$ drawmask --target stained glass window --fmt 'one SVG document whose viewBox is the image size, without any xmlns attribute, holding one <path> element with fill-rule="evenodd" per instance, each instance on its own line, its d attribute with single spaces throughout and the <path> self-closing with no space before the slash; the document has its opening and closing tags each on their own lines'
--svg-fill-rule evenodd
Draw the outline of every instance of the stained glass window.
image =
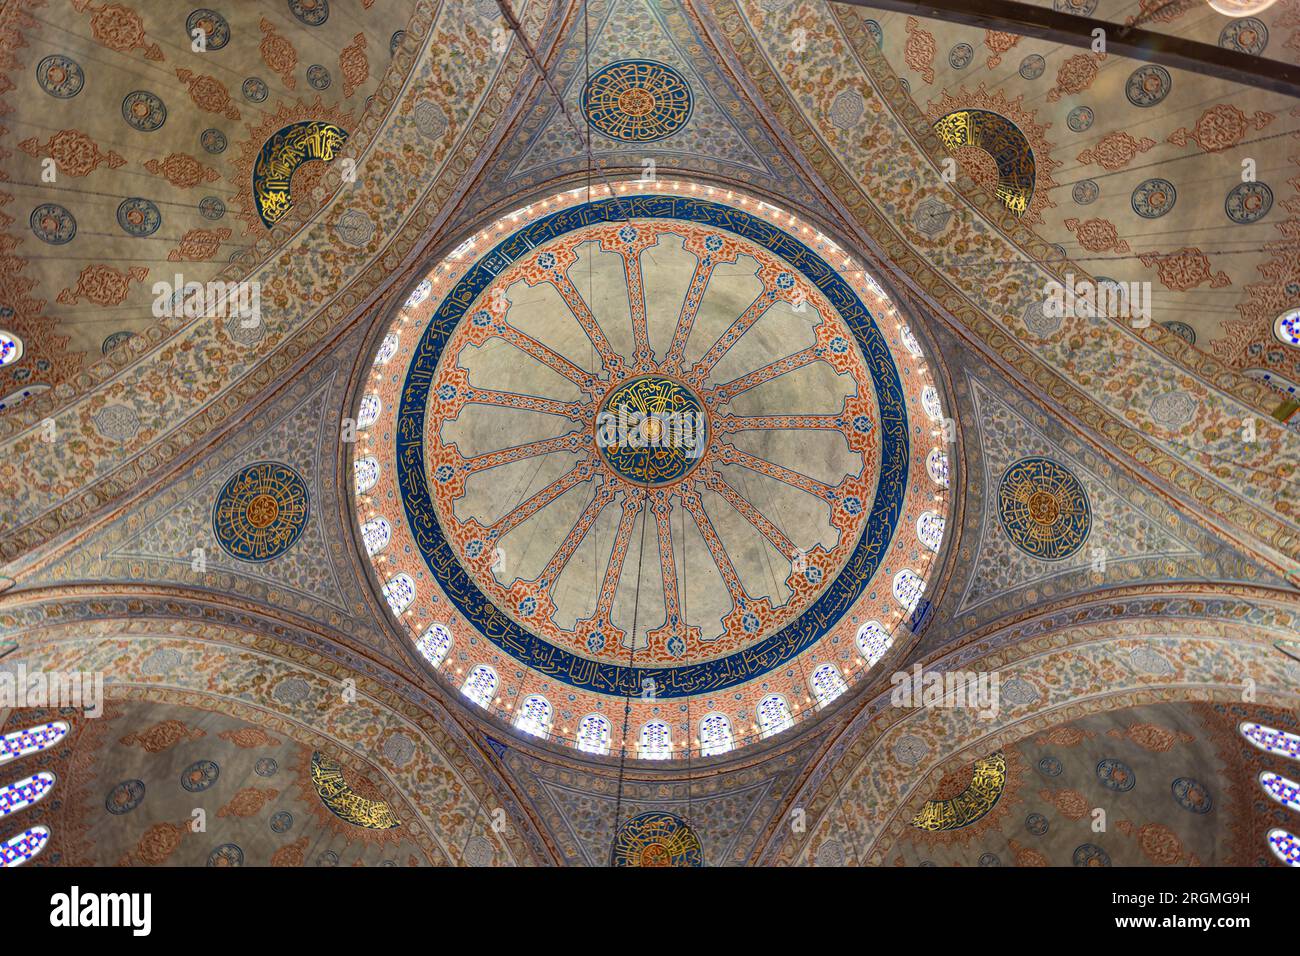
<svg viewBox="0 0 1300 956">
<path fill-rule="evenodd" d="M 61 720 L 9 733 L 0 739 L 0 765 L 47 748 L 60 740 L 68 733 L 69 725 Z"/>
<path fill-rule="evenodd" d="M 610 725 L 608 720 L 600 714 L 593 713 L 587 715 L 580 720 L 576 743 L 579 750 L 585 752 L 600 755 L 608 755 L 610 748 Z"/>
<path fill-rule="evenodd" d="M 419 283 L 405 302 L 405 308 L 412 308 L 418 305 L 430 296 L 432 288 L 432 284 L 430 280 L 426 278 Z"/>
<path fill-rule="evenodd" d="M 856 640 L 859 651 L 866 660 L 869 666 L 874 666 L 886 652 L 892 643 L 892 636 L 880 622 L 872 620 L 865 623 L 859 628 Z"/>
<path fill-rule="evenodd" d="M 520 706 L 515 725 L 517 729 L 534 736 L 545 738 L 549 735 L 552 719 L 552 706 L 542 695 L 531 695 L 526 697 Z"/>
<path fill-rule="evenodd" d="M 1239 730 L 1245 738 L 1255 746 L 1268 752 L 1294 760 L 1300 760 L 1300 737 L 1268 726 L 1250 722 L 1242 722 L 1239 726 Z"/>
<path fill-rule="evenodd" d="M 920 540 L 926 547 L 933 551 L 938 551 L 941 544 L 945 526 L 945 519 L 933 511 L 925 511 L 919 518 L 917 522 L 917 533 Z"/>
<path fill-rule="evenodd" d="M 452 636 L 450 630 L 442 624 L 434 623 L 427 628 L 416 643 L 417 649 L 426 660 L 435 668 L 439 667 L 446 656 L 452 644 Z"/>
<path fill-rule="evenodd" d="M 364 545 L 368 555 L 374 555 L 384 550 L 387 546 L 391 537 L 391 528 L 386 519 L 381 516 L 370 520 L 363 524 L 361 528 Z"/>
<path fill-rule="evenodd" d="M 925 589 L 925 582 L 914 572 L 905 568 L 894 577 L 892 589 L 894 597 L 909 613 L 915 610 Z"/>
<path fill-rule="evenodd" d="M 702 757 L 723 754 L 733 749 L 733 737 L 729 718 L 724 714 L 715 712 L 706 715 L 702 718 L 700 726 L 700 742 Z"/>
<path fill-rule="evenodd" d="M 497 675 L 493 668 L 487 665 L 482 664 L 474 666 L 462 687 L 462 693 L 472 701 L 482 707 L 489 707 L 495 696 L 498 680 Z"/>
<path fill-rule="evenodd" d="M 49 793 L 55 782 L 55 776 L 46 772 L 42 772 L 4 787 L 0 787 L 0 818 L 24 809 L 36 803 Z"/>
<path fill-rule="evenodd" d="M 913 356 L 922 357 L 923 353 L 920 345 L 910 327 L 904 326 L 901 330 L 901 339 L 904 346 Z"/>
<path fill-rule="evenodd" d="M 0 867 L 12 867 L 21 865 L 38 855 L 49 841 L 50 830 L 41 824 L 16 835 L 0 846 Z"/>
<path fill-rule="evenodd" d="M 400 343 L 400 335 L 396 332 L 389 332 L 383 339 L 375 357 L 374 366 L 382 366 L 392 359 L 399 349 Z"/>
<path fill-rule="evenodd" d="M 1285 311 L 1277 317 L 1274 326 L 1274 333 L 1278 340 L 1288 345 L 1300 347 L 1300 308 L 1292 308 Z"/>
<path fill-rule="evenodd" d="M 1292 867 L 1300 867 L 1300 841 L 1296 836 L 1281 828 L 1270 830 L 1267 835 L 1268 844 L 1276 857 L 1286 865 Z"/>
<path fill-rule="evenodd" d="M 671 755 L 671 749 L 670 730 L 668 724 L 662 721 L 650 721 L 643 726 L 640 733 L 639 748 L 639 755 L 641 759 L 668 759 Z"/>
<path fill-rule="evenodd" d="M 1264 772 L 1259 775 L 1259 781 L 1264 790 L 1274 799 L 1294 810 L 1300 811 L 1300 785 L 1294 781 L 1271 772 Z"/>
<path fill-rule="evenodd" d="M 382 404 L 378 394 L 366 394 L 360 404 L 356 424 L 358 429 L 366 430 L 377 421 L 381 412 Z"/>
<path fill-rule="evenodd" d="M 364 493 L 376 484 L 379 476 L 379 462 L 372 456 L 357 459 L 354 463 L 354 472 L 355 490 L 358 495 Z"/>
<path fill-rule="evenodd" d="M 940 449 L 936 448 L 929 453 L 926 460 L 927 472 L 935 483 L 944 488 L 949 487 L 949 464 L 947 454 Z"/>
<path fill-rule="evenodd" d="M 793 726 L 794 721 L 785 698 L 779 694 L 770 694 L 759 702 L 757 710 L 761 738 L 766 738 L 789 728 Z"/>
<path fill-rule="evenodd" d="M 845 681 L 837 668 L 832 664 L 827 663 L 820 666 L 814 670 L 809 682 L 812 688 L 819 708 L 827 705 L 843 693 L 847 688 Z"/>
<path fill-rule="evenodd" d="M 11 332 L 4 330 L 0 330 L 0 367 L 9 365 L 21 358 L 24 351 L 24 346 L 22 340 Z"/>
<path fill-rule="evenodd" d="M 387 582 L 382 589 L 394 614 L 399 615 L 410 606 L 416 596 L 416 589 L 414 580 L 407 573 L 399 573 Z"/>
<path fill-rule="evenodd" d="M 921 396 L 922 407 L 929 418 L 935 421 L 941 420 L 943 416 L 940 402 L 937 390 L 934 386 L 926 386 L 922 389 Z"/>
</svg>

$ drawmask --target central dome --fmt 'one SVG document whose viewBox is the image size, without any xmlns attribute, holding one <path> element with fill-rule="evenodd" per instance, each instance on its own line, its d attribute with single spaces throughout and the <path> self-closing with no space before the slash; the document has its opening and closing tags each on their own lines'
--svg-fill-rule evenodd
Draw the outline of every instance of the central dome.
<svg viewBox="0 0 1300 956">
<path fill-rule="evenodd" d="M 746 199 L 729 203 L 673 194 L 687 189 L 659 183 L 653 190 L 592 199 L 565 194 L 497 223 L 488 249 L 475 238 L 415 289 L 378 359 L 401 353 L 407 369 L 372 397 L 391 417 L 394 446 L 381 456 L 362 446 L 383 500 L 400 499 L 401 513 L 382 509 L 400 549 L 387 544 L 386 594 L 440 627 L 436 664 L 474 699 L 529 731 L 579 744 L 583 720 L 601 718 L 606 739 L 630 697 L 636 729 L 659 721 L 678 750 L 694 719 L 725 715 L 730 742 L 766 735 L 761 704 L 780 696 L 779 724 L 830 698 L 882 654 L 897 623 L 917 606 L 936 544 L 917 548 L 916 513 L 941 492 L 922 464 L 935 447 L 913 416 L 929 401 L 917 341 L 899 324 L 891 341 L 871 316 L 890 305 L 860 269 L 841 274 L 829 260 L 849 261 L 822 236 L 807 244 L 790 217 Z"/>
</svg>

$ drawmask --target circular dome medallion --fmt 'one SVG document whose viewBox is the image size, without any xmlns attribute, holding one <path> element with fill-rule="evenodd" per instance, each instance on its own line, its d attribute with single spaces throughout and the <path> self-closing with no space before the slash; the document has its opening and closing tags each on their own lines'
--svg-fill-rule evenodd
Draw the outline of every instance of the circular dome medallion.
<svg viewBox="0 0 1300 956">
<path fill-rule="evenodd" d="M 596 714 L 633 693 L 633 735 L 659 700 L 727 693 L 734 741 L 755 737 L 753 710 L 772 689 L 787 695 L 797 715 L 809 693 L 788 663 L 801 655 L 837 663 L 847 684 L 866 672 L 867 660 L 845 656 L 863 619 L 893 631 L 911 610 L 894 597 L 886 555 L 912 555 L 907 568 L 924 581 L 935 558 L 902 511 L 940 507 L 924 459 L 935 447 L 920 393 L 935 390 L 923 357 L 903 347 L 903 322 L 868 274 L 824 236 L 750 200 L 713 201 L 698 187 L 663 181 L 585 203 L 585 192 L 569 191 L 503 218 L 428 273 L 423 294 L 404 299 L 375 361 L 385 370 L 370 386 L 382 409 L 355 450 L 361 515 L 384 517 L 392 536 L 375 570 L 390 597 L 401 592 L 401 625 L 414 643 L 433 623 L 446 623 L 456 648 L 436 669 L 490 667 L 499 679 L 485 705 L 495 711 L 537 693 L 569 713 Z M 572 720 L 558 714 L 546 736 L 572 741 Z"/>
<path fill-rule="evenodd" d="M 213 512 L 213 529 L 219 545 L 230 556 L 243 561 L 259 562 L 278 557 L 294 545 L 306 524 L 309 514 L 309 498 L 305 481 L 295 470 L 286 465 L 269 461 L 252 464 L 235 473 L 226 483 L 218 495 Z"/>
<path fill-rule="evenodd" d="M 41 59 L 36 71 L 38 83 L 45 92 L 57 98 L 69 99 L 75 96 L 82 90 L 85 80 L 83 70 L 75 60 L 62 54 L 53 54 Z"/>
<path fill-rule="evenodd" d="M 684 127 L 692 113 L 693 99 L 689 86 L 679 72 L 663 64 L 646 60 L 627 60 L 609 64 L 590 77 L 582 92 L 582 111 L 592 128 L 613 139 L 634 143 L 652 142 L 666 138 Z"/>
<path fill-rule="evenodd" d="M 1016 462 L 1007 469 L 1000 482 L 998 494 L 998 511 L 1004 530 L 1015 545 L 1032 556 L 1048 560 L 1060 560 L 1071 556 L 1081 548 L 1089 533 L 1091 524 L 1090 504 L 1083 486 L 1071 472 L 1049 458 L 1029 457 Z"/>
<path fill-rule="evenodd" d="M 693 829 L 680 817 L 667 811 L 650 811 L 638 815 L 625 822 L 616 833 L 613 854 L 614 865 L 620 867 L 699 867 L 703 865 L 700 842 Z"/>
<path fill-rule="evenodd" d="M 678 481 L 694 470 L 707 445 L 708 428 L 702 400 L 687 386 L 664 375 L 647 375 L 630 380 L 612 389 L 604 401 L 596 422 L 596 444 L 605 463 L 620 478 L 635 485 L 656 486 Z"/>
</svg>

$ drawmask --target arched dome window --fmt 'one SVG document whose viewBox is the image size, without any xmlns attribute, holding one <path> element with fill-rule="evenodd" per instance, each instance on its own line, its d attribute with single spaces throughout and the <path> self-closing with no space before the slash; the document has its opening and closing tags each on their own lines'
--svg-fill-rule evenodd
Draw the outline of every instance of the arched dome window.
<svg viewBox="0 0 1300 956">
<path fill-rule="evenodd" d="M 667 759 L 671 757 L 671 743 L 670 730 L 668 724 L 662 721 L 650 721 L 641 728 L 638 750 L 640 758 L 656 760 Z"/>
<path fill-rule="evenodd" d="M 381 516 L 365 522 L 361 528 L 364 545 L 368 555 L 372 556 L 381 552 L 386 548 L 391 538 L 391 528 L 386 519 Z"/>
<path fill-rule="evenodd" d="M 927 385 L 922 389 L 921 396 L 922 407 L 929 418 L 934 421 L 940 421 L 943 417 L 942 410 L 937 390 L 933 385 Z"/>
<path fill-rule="evenodd" d="M 359 407 L 356 423 L 356 427 L 361 430 L 365 430 L 371 427 L 378 419 L 382 409 L 382 402 L 377 394 L 368 394 L 363 397 Z"/>
<path fill-rule="evenodd" d="M 355 460 L 354 465 L 354 478 L 355 490 L 357 494 L 364 494 L 377 483 L 380 472 L 378 460 L 372 455 Z"/>
<path fill-rule="evenodd" d="M 400 345 L 400 335 L 396 332 L 389 332 L 382 341 L 373 363 L 376 368 L 384 365 L 396 355 Z"/>
<path fill-rule="evenodd" d="M 929 453 L 926 460 L 926 469 L 933 482 L 941 487 L 945 488 L 949 487 L 949 464 L 947 455 L 943 450 L 936 448 Z"/>
<path fill-rule="evenodd" d="M 857 634 L 856 641 L 859 650 L 869 666 L 874 666 L 886 652 L 892 643 L 892 636 L 880 622 L 872 620 L 867 622 L 860 627 Z"/>
<path fill-rule="evenodd" d="M 424 279 L 414 289 L 406 301 L 404 307 L 407 308 L 413 308 L 421 303 L 429 297 L 432 289 L 432 282 L 428 279 Z"/>
<path fill-rule="evenodd" d="M 827 663 L 816 668 L 810 678 L 809 682 L 817 702 L 818 709 L 824 707 L 833 701 L 847 689 L 847 685 L 839 671 L 833 664 Z"/>
<path fill-rule="evenodd" d="M 1270 848 L 1276 857 L 1284 864 L 1291 867 L 1300 867 L 1300 842 L 1294 834 L 1276 827 L 1268 832 L 1267 839 Z"/>
<path fill-rule="evenodd" d="M 900 336 L 902 343 L 909 353 L 918 358 L 923 357 L 923 351 L 915 335 L 907 325 L 901 328 Z"/>
<path fill-rule="evenodd" d="M 433 623 L 423 632 L 416 645 L 417 649 L 429 664 L 435 668 L 440 666 L 452 646 L 452 636 L 450 630 L 440 623 Z"/>
<path fill-rule="evenodd" d="M 917 531 L 918 537 L 924 546 L 935 552 L 939 550 L 942 540 L 945 527 L 945 518 L 932 511 L 926 511 L 917 519 Z"/>
<path fill-rule="evenodd" d="M 24 350 L 24 344 L 21 338 L 6 330 L 0 329 L 0 367 L 11 365 L 22 357 Z"/>
<path fill-rule="evenodd" d="M 552 720 L 552 706 L 546 698 L 540 695 L 529 695 L 521 703 L 514 727 L 524 732 L 544 739 L 549 736 Z"/>
<path fill-rule="evenodd" d="M 705 715 L 700 721 L 700 743 L 702 756 L 710 756 L 723 754 L 731 750 L 734 744 L 730 721 L 725 714 L 715 712 Z"/>
<path fill-rule="evenodd" d="M 592 713 L 583 717 L 580 722 L 576 740 L 577 748 L 584 752 L 599 755 L 607 755 L 610 750 L 610 744 L 611 734 L 609 721 L 600 714 Z"/>
<path fill-rule="evenodd" d="M 21 865 L 37 856 L 45 847 L 49 841 L 50 831 L 47 826 L 37 825 L 11 838 L 0 846 L 0 867 L 12 867 Z"/>
<path fill-rule="evenodd" d="M 40 772 L 23 780 L 0 788 L 0 818 L 25 809 L 43 799 L 54 786 L 55 778 L 53 774 L 46 772 Z"/>
<path fill-rule="evenodd" d="M 0 739 L 0 765 L 21 757 L 46 749 L 65 737 L 69 730 L 69 725 L 61 720 L 9 733 Z"/>
<path fill-rule="evenodd" d="M 1240 733 L 1253 745 L 1270 753 L 1294 760 L 1300 760 L 1300 737 L 1265 725 L 1251 722 L 1242 722 L 1239 726 Z"/>
<path fill-rule="evenodd" d="M 382 588 L 384 594 L 394 614 L 399 616 L 412 604 L 416 596 L 416 588 L 414 580 L 407 573 L 399 573 L 389 580 Z"/>
<path fill-rule="evenodd" d="M 764 739 L 792 727 L 794 722 L 788 705 L 784 697 L 779 694 L 770 694 L 762 699 L 759 703 L 757 709 L 760 737 Z"/>
<path fill-rule="evenodd" d="M 495 697 L 498 680 L 495 670 L 488 665 L 480 664 L 472 668 L 461 689 L 463 694 L 472 701 L 480 706 L 485 708 L 489 707 Z"/>
<path fill-rule="evenodd" d="M 894 597 L 905 610 L 910 613 L 914 611 L 922 596 L 926 585 L 923 579 L 910 569 L 902 569 L 894 578 L 892 588 Z"/>
<path fill-rule="evenodd" d="M 1269 796 L 1293 810 L 1300 811 L 1300 785 L 1294 781 L 1275 773 L 1269 772 L 1262 772 L 1259 776 L 1259 783 Z"/>
</svg>

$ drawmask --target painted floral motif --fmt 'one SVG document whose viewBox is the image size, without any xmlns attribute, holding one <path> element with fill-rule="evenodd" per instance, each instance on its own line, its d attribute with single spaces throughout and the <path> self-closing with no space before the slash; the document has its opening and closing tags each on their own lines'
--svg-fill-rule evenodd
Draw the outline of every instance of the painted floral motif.
<svg viewBox="0 0 1300 956">
<path fill-rule="evenodd" d="M 1238 108 L 1229 104 L 1220 103 L 1203 112 L 1193 129 L 1179 128 L 1168 137 L 1168 142 L 1178 146 L 1185 146 L 1189 140 L 1194 141 L 1204 152 L 1220 152 L 1238 144 L 1252 127 L 1260 131 L 1270 124 L 1275 117 L 1267 112 L 1257 111 L 1249 118 Z"/>
<path fill-rule="evenodd" d="M 217 817 L 248 817 L 258 814 L 271 801 L 275 799 L 279 794 L 277 790 L 268 788 L 264 790 L 256 787 L 246 787 L 240 789 L 227 804 L 220 808 L 217 813 Z"/>
<path fill-rule="evenodd" d="M 366 37 L 364 33 L 357 33 L 351 43 L 340 52 L 339 59 L 340 72 L 343 78 L 343 92 L 345 97 L 351 97 L 357 88 L 369 78 L 369 64 L 366 52 Z"/>
<path fill-rule="evenodd" d="M 170 250 L 167 257 L 168 261 L 204 261 L 213 258 L 217 253 L 221 243 L 231 237 L 231 230 L 227 228 L 220 228 L 215 230 L 201 229 L 190 229 L 183 235 L 179 244 L 175 249 Z"/>
<path fill-rule="evenodd" d="M 103 165 L 115 170 L 125 164 L 125 159 L 115 151 L 102 152 L 97 143 L 86 134 L 74 129 L 64 129 L 53 135 L 44 144 L 34 137 L 19 142 L 18 148 L 29 155 L 39 158 L 49 157 L 54 159 L 58 172 L 75 177 L 85 177 Z"/>
<path fill-rule="evenodd" d="M 297 52 L 290 41 L 280 34 L 267 18 L 262 17 L 259 24 L 263 37 L 259 45 L 259 51 L 264 62 L 271 70 L 279 75 L 285 87 L 291 90 L 297 85 L 294 73 L 298 60 Z"/>
<path fill-rule="evenodd" d="M 1095 163 L 1110 171 L 1121 169 L 1128 165 L 1138 153 L 1144 153 L 1156 145 L 1156 141 L 1146 136 L 1137 141 L 1125 131 L 1117 131 L 1106 135 L 1093 146 L 1081 151 L 1077 157 L 1079 162 L 1085 164 Z"/>
<path fill-rule="evenodd" d="M 57 301 L 64 304 L 77 304 L 83 298 L 99 306 L 113 306 L 121 304 L 127 298 L 131 282 L 141 282 L 147 277 L 149 269 L 142 266 L 133 266 L 123 273 L 105 264 L 91 264 L 82 270 L 74 287 L 64 289 L 57 295 Z"/>
<path fill-rule="evenodd" d="M 1127 253 L 1130 248 L 1127 242 L 1119 238 L 1117 227 L 1107 219 L 1093 218 L 1081 222 L 1076 218 L 1067 218 L 1063 224 L 1076 236 L 1080 245 L 1086 250 L 1092 252 L 1114 251 L 1120 253 Z"/>
<path fill-rule="evenodd" d="M 933 34 L 921 28 L 918 21 L 913 17 L 908 17 L 906 23 L 907 40 L 905 48 L 905 62 L 929 84 L 934 82 L 933 60 L 936 52 L 936 42 Z"/>
<path fill-rule="evenodd" d="M 1090 88 L 1098 75 L 1100 61 L 1105 59 L 1105 54 L 1097 54 L 1086 53 L 1072 56 L 1063 62 L 1058 70 L 1055 86 L 1047 94 L 1047 101 L 1054 103 L 1066 95 L 1075 95 Z"/>
<path fill-rule="evenodd" d="M 235 122 L 241 118 L 240 111 L 235 105 L 225 85 L 213 76 L 194 73 L 187 69 L 176 69 L 178 80 L 187 85 L 192 100 L 201 110 L 222 115 Z"/>
<path fill-rule="evenodd" d="M 189 188 L 204 182 L 213 182 L 220 178 L 216 170 L 202 164 L 191 156 L 179 153 L 171 153 L 163 160 L 152 159 L 142 164 L 150 173 L 161 176 L 176 188 Z"/>
<path fill-rule="evenodd" d="M 1161 283 L 1171 290 L 1184 291 L 1208 282 L 1211 288 L 1219 288 L 1231 285 L 1231 278 L 1223 271 L 1214 273 L 1205 254 L 1199 248 L 1185 247 L 1171 253 L 1148 252 L 1139 254 L 1138 258 L 1145 267 L 1155 266 Z"/>
<path fill-rule="evenodd" d="M 126 746 L 138 745 L 150 753 L 160 753 L 183 741 L 200 739 L 206 735 L 205 731 L 199 728 L 191 728 L 180 720 L 170 719 L 161 722 L 142 732 L 133 732 L 121 738 L 119 742 Z"/>
<path fill-rule="evenodd" d="M 991 51 L 991 55 L 987 58 L 987 67 L 992 69 L 999 65 L 1004 54 L 1017 44 L 1021 39 L 1020 34 L 989 30 L 985 30 L 984 44 Z"/>
<path fill-rule="evenodd" d="M 116 3 L 95 5 L 89 0 L 71 0 L 73 9 L 80 13 L 91 12 L 90 24 L 93 37 L 100 44 L 112 50 L 124 53 L 142 49 L 145 59 L 159 61 L 165 58 L 158 44 L 149 41 L 145 31 L 143 21 L 139 14 L 125 6 Z"/>
</svg>

